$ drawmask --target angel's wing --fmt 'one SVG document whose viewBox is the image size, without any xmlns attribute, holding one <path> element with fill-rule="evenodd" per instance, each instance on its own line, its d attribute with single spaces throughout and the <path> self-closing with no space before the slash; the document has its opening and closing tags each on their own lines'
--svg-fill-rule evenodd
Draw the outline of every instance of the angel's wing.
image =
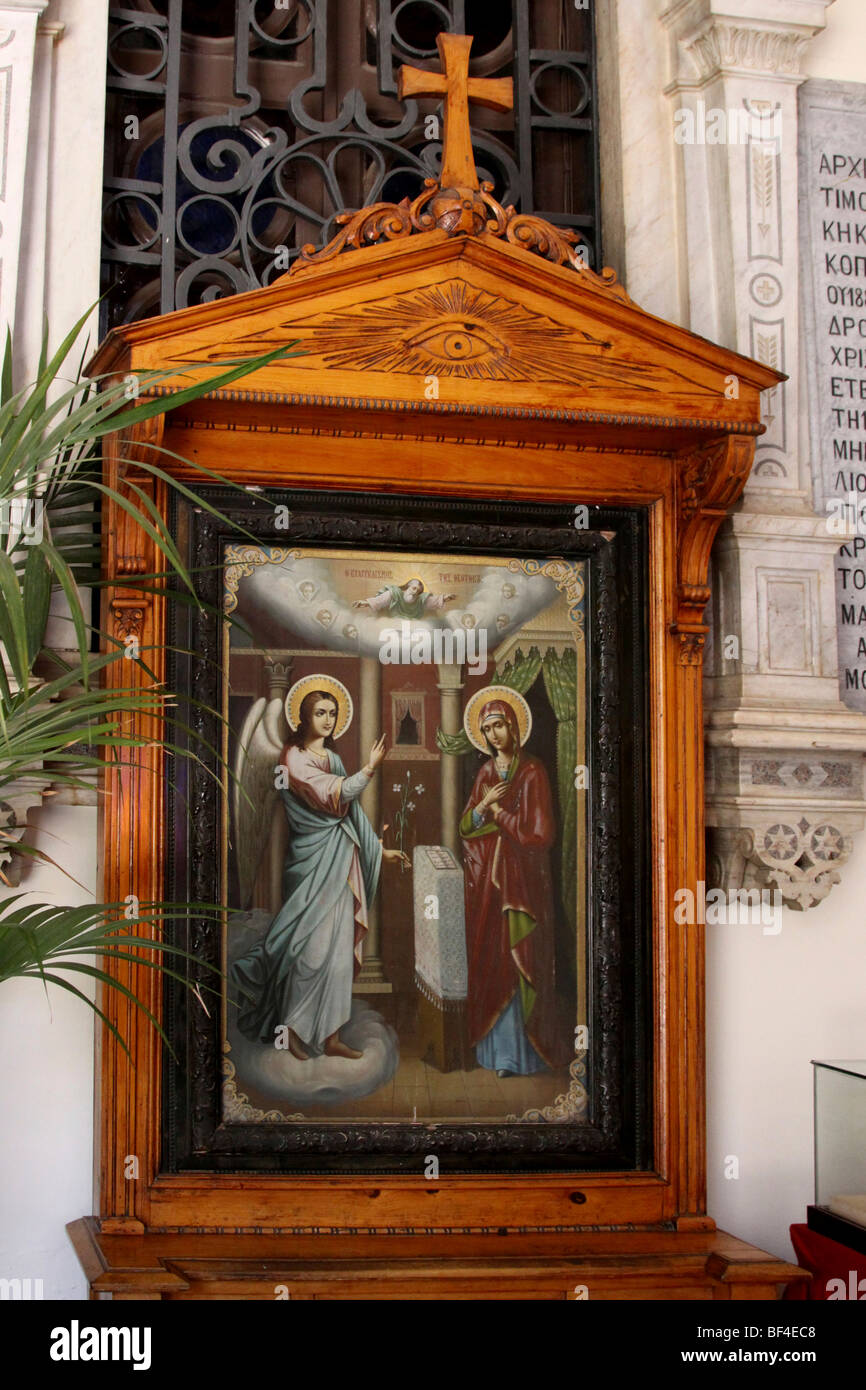
<svg viewBox="0 0 866 1390">
<path fill-rule="evenodd" d="M 260 697 L 250 708 L 240 732 L 234 770 L 236 780 L 233 785 L 234 847 L 238 869 L 241 907 L 248 908 L 264 852 L 270 841 L 275 805 L 277 798 L 275 770 L 288 733 L 282 699 Z"/>
</svg>

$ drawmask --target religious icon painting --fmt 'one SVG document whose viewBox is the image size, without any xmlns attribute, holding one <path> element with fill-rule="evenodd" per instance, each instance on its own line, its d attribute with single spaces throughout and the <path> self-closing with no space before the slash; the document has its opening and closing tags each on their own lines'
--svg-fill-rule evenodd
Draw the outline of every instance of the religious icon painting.
<svg viewBox="0 0 866 1390">
<path fill-rule="evenodd" d="M 646 897 L 645 537 L 640 513 L 546 505 L 448 503 L 431 499 L 256 492 L 244 503 L 215 490 L 214 506 L 244 530 L 241 538 L 214 515 L 178 506 L 177 528 L 200 580 L 203 613 L 176 620 L 176 680 L 194 696 L 190 720 L 214 752 L 191 763 L 185 794 L 201 811 L 190 823 L 173 812 L 173 891 L 225 908 L 221 933 L 192 912 L 186 945 L 222 973 L 219 1006 L 206 1012 L 169 983 L 169 1031 L 178 1062 L 168 1070 L 169 1165 L 400 1171 L 421 1148 L 452 1168 L 642 1166 L 649 1141 L 647 1121 L 651 1046 Z"/>
</svg>

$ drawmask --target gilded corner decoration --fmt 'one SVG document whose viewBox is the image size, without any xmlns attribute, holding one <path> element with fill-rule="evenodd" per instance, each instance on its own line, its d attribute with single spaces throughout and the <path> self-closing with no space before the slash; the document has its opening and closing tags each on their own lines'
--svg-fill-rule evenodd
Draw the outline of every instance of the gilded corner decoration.
<svg viewBox="0 0 866 1390">
<path fill-rule="evenodd" d="M 224 584 L 223 607 L 227 617 L 233 613 L 237 607 L 238 587 L 242 579 L 250 576 L 256 567 L 268 564 L 281 565 L 299 558 L 299 552 L 285 547 L 259 547 L 247 545 L 228 545 L 224 557 Z"/>
</svg>

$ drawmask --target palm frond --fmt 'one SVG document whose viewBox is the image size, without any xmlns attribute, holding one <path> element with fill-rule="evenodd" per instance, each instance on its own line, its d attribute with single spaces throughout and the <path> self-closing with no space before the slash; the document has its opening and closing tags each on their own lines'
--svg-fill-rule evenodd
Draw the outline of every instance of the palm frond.
<svg viewBox="0 0 866 1390">
<path fill-rule="evenodd" d="M 130 384 L 109 376 L 95 381 L 82 378 L 82 360 L 70 374 L 67 365 L 91 313 L 86 311 L 49 357 L 46 324 L 35 382 L 13 391 L 13 340 L 8 333 L 0 376 L 0 502 L 38 506 L 41 534 L 6 529 L 0 543 L 0 792 L 13 785 L 91 786 L 92 773 L 149 766 L 138 758 L 156 746 L 168 757 L 194 760 L 215 776 L 221 793 L 226 766 L 221 753 L 185 722 L 197 702 L 187 695 L 181 700 L 158 683 L 139 652 L 135 674 L 112 688 L 104 683 L 115 663 L 128 657 L 124 644 L 97 629 L 88 614 L 84 586 L 101 586 L 101 518 L 105 502 L 129 516 L 149 538 L 164 569 L 141 578 L 141 592 L 215 612 L 198 598 L 194 579 L 161 513 L 137 478 L 147 474 L 242 535 L 248 534 L 160 464 L 181 458 L 158 446 L 137 441 L 128 470 L 123 436 L 153 418 L 203 397 L 281 358 L 300 355 L 292 342 L 258 357 L 225 361 L 216 375 L 209 363 L 138 374 L 130 401 Z M 75 908 L 22 900 L 26 894 L 0 901 L 0 979 L 29 978 L 62 988 L 93 1009 L 128 1056 L 126 1042 L 106 1012 L 73 982 L 76 976 L 92 979 L 132 1001 L 165 1038 L 158 1020 L 109 964 L 154 968 L 200 992 L 180 970 L 187 961 L 201 971 L 220 971 L 163 938 L 163 929 L 193 916 L 219 922 L 225 910 L 216 904 L 141 903 L 135 922 L 126 922 L 125 904 L 91 904 Z M 52 592 L 64 596 L 74 657 L 65 658 L 44 648 Z M 119 436 L 119 477 L 107 480 L 101 469 L 101 443 L 110 433 Z M 242 486 L 184 458 L 184 473 L 242 492 Z M 161 739 L 129 732 L 133 714 L 157 723 Z M 42 849 L 18 845 L 18 852 L 52 862 Z M 199 705 L 220 727 L 226 722 L 222 713 Z M 90 650 L 98 635 L 103 650 Z"/>
</svg>

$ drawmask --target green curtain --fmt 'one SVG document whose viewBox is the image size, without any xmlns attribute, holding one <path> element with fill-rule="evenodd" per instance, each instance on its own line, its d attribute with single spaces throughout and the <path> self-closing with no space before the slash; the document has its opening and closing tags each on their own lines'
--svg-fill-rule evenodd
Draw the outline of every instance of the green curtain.
<svg viewBox="0 0 866 1390">
<path fill-rule="evenodd" d="M 557 720 L 557 780 L 562 829 L 562 848 L 561 871 L 563 904 L 568 922 L 576 921 L 576 808 L 575 768 L 577 735 L 576 721 L 577 663 L 574 648 L 567 648 L 560 655 L 550 647 L 543 658 L 542 669 L 546 692 Z"/>
<path fill-rule="evenodd" d="M 506 663 L 501 670 L 497 669 L 491 683 L 503 685 L 524 695 L 533 685 L 542 666 L 542 658 L 537 647 L 533 646 L 527 656 L 519 648 L 515 653 L 514 659 Z"/>
</svg>

